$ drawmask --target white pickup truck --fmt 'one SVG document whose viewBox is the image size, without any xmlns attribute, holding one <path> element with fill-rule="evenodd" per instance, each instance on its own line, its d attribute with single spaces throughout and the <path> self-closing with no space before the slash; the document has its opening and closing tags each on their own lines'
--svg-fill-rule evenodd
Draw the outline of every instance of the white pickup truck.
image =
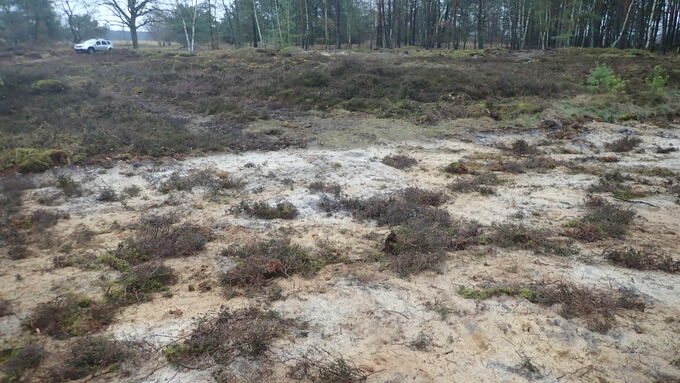
<svg viewBox="0 0 680 383">
<path fill-rule="evenodd" d="M 77 53 L 88 53 L 92 54 L 98 51 L 109 51 L 113 49 L 113 45 L 110 41 L 101 39 L 90 39 L 75 45 L 74 48 Z"/>
</svg>

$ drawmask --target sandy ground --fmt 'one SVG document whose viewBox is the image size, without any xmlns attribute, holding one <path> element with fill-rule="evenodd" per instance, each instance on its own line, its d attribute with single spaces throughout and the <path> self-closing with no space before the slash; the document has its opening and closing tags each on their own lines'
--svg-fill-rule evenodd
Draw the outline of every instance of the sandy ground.
<svg viewBox="0 0 680 383">
<path fill-rule="evenodd" d="M 291 360 L 316 347 L 340 355 L 370 374 L 368 382 L 653 382 L 663 378 L 680 379 L 677 360 L 680 356 L 680 275 L 653 271 L 637 271 L 612 266 L 601 258 L 603 248 L 621 243 L 656 249 L 679 258 L 680 209 L 676 197 L 668 193 L 664 178 L 649 173 L 656 168 L 679 173 L 680 153 L 656 154 L 655 147 L 680 147 L 680 130 L 634 124 L 627 126 L 591 122 L 572 140 L 550 140 L 546 131 L 492 131 L 452 138 L 382 137 L 379 144 L 366 144 L 362 138 L 342 149 L 330 141 L 304 149 L 212 155 L 181 160 L 120 162 L 110 167 L 70 167 L 34 176 L 35 188 L 24 193 L 26 210 L 55 209 L 70 215 L 31 243 L 32 257 L 20 260 L 0 259 L 1 296 L 11 302 L 15 314 L 0 318 L 0 348 L 21 346 L 34 337 L 21 328 L 21 322 L 36 305 L 70 291 L 99 297 L 102 283 L 116 276 L 105 269 L 52 268 L 52 259 L 62 244 L 72 242 L 72 235 L 84 226 L 98 233 L 90 243 L 74 250 L 92 258 L 116 247 L 129 234 L 125 228 L 149 213 L 175 212 L 182 220 L 210 227 L 217 236 L 199 255 L 166 262 L 180 273 L 180 281 L 171 288 L 172 295 L 125 308 L 106 332 L 120 339 L 142 340 L 159 349 L 192 331 L 193 318 L 227 307 L 237 308 L 260 302 L 258 297 L 226 298 L 219 287 L 203 292 L 187 288 L 204 280 L 216 281 L 219 273 L 232 267 L 234 262 L 219 255 L 221 249 L 230 244 L 287 233 L 296 243 L 312 247 L 320 240 L 331 242 L 351 262 L 328 266 L 312 278 L 294 277 L 278 281 L 283 296 L 270 307 L 286 318 L 295 318 L 309 325 L 304 335 L 293 331 L 273 346 L 273 381 L 287 381 L 286 370 Z M 338 183 L 347 196 L 364 198 L 413 186 L 444 191 L 451 197 L 443 206 L 453 217 L 477 221 L 483 225 L 514 220 L 560 233 L 565 222 L 580 217 L 587 188 L 598 180 L 597 175 L 561 166 L 548 172 L 498 173 L 504 181 L 492 196 L 447 191 L 446 185 L 460 176 L 447 175 L 441 169 L 454 160 L 506 156 L 497 146 L 522 137 L 556 160 L 576 161 L 601 171 L 617 169 L 646 181 L 638 186 L 650 194 L 631 203 L 638 215 L 624 242 L 609 240 L 591 244 L 578 243 L 579 256 L 558 257 L 480 246 L 451 253 L 441 273 L 427 272 L 404 279 L 363 260 L 377 251 L 390 228 L 356 220 L 344 212 L 329 216 L 316 206 L 322 195 L 309 191 L 308 185 L 315 181 Z M 565 280 L 597 288 L 627 288 L 642 296 L 648 309 L 616 316 L 617 326 L 605 334 L 591 332 L 580 319 L 565 320 L 555 307 L 541 307 L 521 298 L 504 296 L 481 301 L 465 299 L 456 292 L 462 286 L 489 286 L 540 280 Z M 156 187 L 172 173 L 209 168 L 225 171 L 242 180 L 246 187 L 215 199 L 199 188 L 191 192 L 160 193 Z M 130 375 L 96 377 L 94 381 L 213 382 L 210 370 L 183 370 L 169 365 L 158 351 L 134 366 L 125 366 Z M 301 214 L 293 221 L 252 219 L 231 210 L 242 200 L 293 203 Z M 60 174 L 70 175 L 92 193 L 73 198 L 58 197 L 51 206 L 41 206 L 39 198 L 58 194 L 53 181 Z M 602 145 L 630 133 L 644 140 L 636 151 L 620 154 L 606 153 Z M 98 191 L 108 186 L 119 193 L 133 184 L 142 188 L 140 196 L 110 203 L 97 201 Z M 397 152 L 417 158 L 418 164 L 406 172 L 384 165 L 380 158 Z M 409 343 L 421 334 L 433 340 L 428 350 L 414 350 Z M 244 379 L 254 364 L 236 361 L 230 368 Z M 428 308 L 427 302 L 445 303 L 451 313 L 444 317 Z M 619 156 L 619 162 L 599 162 L 597 156 Z"/>
</svg>

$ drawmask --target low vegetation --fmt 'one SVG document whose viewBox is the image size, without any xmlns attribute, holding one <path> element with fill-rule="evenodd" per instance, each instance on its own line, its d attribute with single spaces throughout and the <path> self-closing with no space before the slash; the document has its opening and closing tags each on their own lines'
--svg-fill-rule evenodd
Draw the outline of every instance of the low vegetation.
<svg viewBox="0 0 680 383">
<path fill-rule="evenodd" d="M 332 252 L 321 252 L 314 254 L 309 250 L 293 243 L 287 238 L 279 238 L 271 240 L 259 241 L 244 245 L 233 245 L 224 249 L 221 253 L 222 256 L 230 257 L 236 260 L 237 264 L 221 275 L 221 282 L 224 286 L 240 288 L 246 290 L 265 286 L 277 278 L 289 277 L 295 275 L 310 276 L 327 264 L 334 263 L 341 261 L 338 255 Z"/>
<path fill-rule="evenodd" d="M 504 285 L 483 289 L 462 288 L 457 291 L 464 298 L 481 300 L 503 295 L 516 296 L 544 306 L 559 306 L 560 315 L 567 319 L 578 318 L 582 319 L 590 330 L 602 333 L 608 332 L 616 323 L 615 316 L 623 310 L 645 311 L 645 304 L 641 298 L 626 290 L 615 291 L 583 287 L 563 281 L 555 282 L 540 282 L 524 286 Z"/>
<path fill-rule="evenodd" d="M 168 287 L 177 281 L 177 276 L 173 269 L 161 263 L 148 262 L 136 266 L 123 272 L 121 276 L 107 289 L 106 296 L 109 302 L 118 305 L 124 305 L 146 301 L 150 298 L 151 294 L 166 291 Z"/>
<path fill-rule="evenodd" d="M 2 382 L 17 382 L 21 381 L 25 373 L 40 366 L 48 354 L 41 346 L 35 345 L 28 345 L 24 347 L 10 351 L 11 356 L 2 363 L 2 367 L 0 369 L 7 375 L 2 380 Z"/>
<path fill-rule="evenodd" d="M 91 336 L 77 339 L 69 348 L 66 358 L 59 364 L 49 370 L 49 380 L 52 382 L 61 382 L 81 379 L 93 374 L 118 369 L 123 362 L 135 357 L 137 346 L 129 342 L 118 341 L 105 336 Z"/>
<path fill-rule="evenodd" d="M 117 249 L 103 257 L 101 261 L 118 270 L 122 271 L 128 269 L 130 265 L 135 265 L 149 261 L 167 259 L 165 258 L 191 256 L 204 249 L 206 244 L 214 238 L 212 232 L 206 228 L 189 223 L 178 225 L 173 225 L 173 218 L 169 216 L 152 216 L 142 222 L 140 228 L 134 236 L 119 244 Z"/>
<path fill-rule="evenodd" d="M 635 211 L 607 201 L 598 197 L 590 197 L 585 201 L 585 206 L 587 210 L 586 214 L 578 220 L 567 223 L 568 230 L 568 234 L 573 237 L 582 241 L 591 242 L 607 238 L 621 238 L 626 232 L 636 215 Z"/>
<path fill-rule="evenodd" d="M 407 169 L 417 164 L 418 161 L 415 159 L 406 155 L 396 154 L 398 155 L 390 155 L 383 157 L 381 162 L 386 165 L 399 169 Z"/>
<path fill-rule="evenodd" d="M 216 194 L 226 190 L 237 189 L 243 187 L 243 182 L 235 178 L 228 173 L 212 169 L 195 169 L 189 171 L 185 174 L 178 172 L 173 172 L 167 179 L 160 183 L 158 190 L 163 193 L 168 193 L 175 190 L 182 191 L 191 191 L 196 187 L 201 187 L 211 194 Z"/>
<path fill-rule="evenodd" d="M 277 203 L 273 205 L 263 201 L 259 201 L 250 203 L 243 200 L 235 209 L 236 212 L 248 215 L 260 219 L 270 220 L 275 219 L 293 220 L 299 215 L 298 209 L 291 203 L 286 201 Z"/>
<path fill-rule="evenodd" d="M 314 382 L 325 383 L 357 383 L 365 381 L 370 375 L 347 360 L 341 355 L 336 355 L 324 350 L 314 349 L 300 357 L 294 365 L 289 368 L 288 376 L 296 381 L 307 380 Z"/>
<path fill-rule="evenodd" d="M 639 145 L 642 141 L 639 137 L 626 136 L 609 143 L 605 144 L 605 148 L 610 151 L 622 153 L 623 152 L 628 152 L 632 150 Z"/>
<path fill-rule="evenodd" d="M 490 173 L 484 173 L 484 174 L 466 177 L 458 179 L 449 184 L 448 187 L 451 191 L 465 193 L 477 192 L 483 195 L 490 195 L 495 194 L 495 189 L 492 187 L 502 183 L 502 181 L 496 174 Z"/>
<path fill-rule="evenodd" d="M 106 302 L 98 302 L 90 298 L 73 295 L 65 295 L 38 305 L 23 323 L 24 327 L 33 332 L 44 334 L 60 339 L 92 333 L 100 331 L 112 323 L 116 309 Z"/>
<path fill-rule="evenodd" d="M 284 335 L 287 330 L 295 324 L 291 321 L 282 318 L 274 311 L 264 311 L 254 308 L 231 310 L 224 308 L 216 316 L 208 315 L 196 318 L 194 330 L 180 342 L 169 346 L 163 351 L 169 362 L 179 366 L 195 368 L 217 365 L 228 365 L 238 358 L 243 358 L 253 360 L 265 358 L 268 351 L 273 341 Z"/>
<path fill-rule="evenodd" d="M 669 255 L 661 255 L 645 249 L 628 248 L 624 248 L 605 251 L 604 256 L 609 262 L 618 266 L 640 270 L 656 270 L 671 273 L 680 273 L 680 261 L 676 261 Z"/>
</svg>

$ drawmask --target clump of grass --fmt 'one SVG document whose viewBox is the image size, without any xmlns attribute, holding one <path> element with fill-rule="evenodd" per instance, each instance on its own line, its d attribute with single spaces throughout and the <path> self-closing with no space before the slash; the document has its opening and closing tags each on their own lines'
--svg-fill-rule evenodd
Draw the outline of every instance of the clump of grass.
<svg viewBox="0 0 680 383">
<path fill-rule="evenodd" d="M 483 174 L 459 179 L 448 185 L 449 189 L 456 192 L 468 193 L 473 192 L 477 192 L 483 195 L 488 195 L 495 194 L 495 190 L 491 187 L 501 183 L 502 182 L 494 173 L 487 173 Z"/>
<path fill-rule="evenodd" d="M 340 259 L 334 253 L 324 252 L 317 256 L 312 255 L 309 250 L 290 242 L 289 238 L 279 238 L 265 241 L 259 241 L 244 245 L 233 245 L 224 249 L 220 255 L 235 258 L 238 264 L 221 275 L 221 283 L 226 286 L 241 288 L 265 287 L 270 281 L 276 278 L 287 277 L 298 274 L 308 276 L 314 273 L 328 263 L 337 263 Z"/>
<path fill-rule="evenodd" d="M 615 315 L 622 310 L 629 310 L 644 311 L 645 305 L 641 299 L 627 290 L 612 291 L 608 290 L 601 290 L 578 286 L 571 283 L 561 281 L 554 283 L 541 283 L 534 287 L 534 302 L 547 306 L 560 305 L 560 315 L 567 319 L 578 317 L 584 319 L 588 328 L 595 332 L 606 333 L 616 324 Z"/>
<path fill-rule="evenodd" d="M 216 194 L 224 190 L 243 188 L 243 182 L 235 178 L 226 172 L 218 171 L 214 169 L 203 169 L 199 170 L 192 170 L 185 174 L 175 171 L 163 182 L 159 185 L 158 190 L 163 193 L 168 193 L 175 190 L 182 191 L 191 191 L 196 187 L 200 187 L 205 188 L 210 194 Z"/>
<path fill-rule="evenodd" d="M 615 152 L 627 152 L 632 150 L 639 145 L 643 141 L 637 137 L 626 136 L 624 137 L 609 143 L 605 143 L 605 148 L 610 151 Z"/>
<path fill-rule="evenodd" d="M 680 273 L 680 261 L 674 261 L 672 257 L 652 253 L 643 249 L 627 248 L 606 251 L 604 257 L 610 262 L 616 265 L 623 267 L 640 270 L 657 270 L 669 273 Z"/>
<path fill-rule="evenodd" d="M 265 356 L 272 342 L 283 335 L 288 328 L 292 326 L 293 322 L 282 318 L 276 313 L 271 311 L 267 312 L 254 308 L 231 310 L 224 308 L 215 316 L 206 315 L 195 320 L 195 328 L 190 335 L 181 342 L 172 345 L 165 349 L 164 353 L 169 362 L 182 366 L 219 365 L 228 365 L 236 358 L 259 359 Z"/>
<path fill-rule="evenodd" d="M 82 185 L 71 177 L 66 175 L 59 175 L 57 179 L 56 187 L 62 190 L 65 196 L 70 197 L 80 197 L 83 193 Z"/>
<path fill-rule="evenodd" d="M 43 361 L 47 355 L 47 352 L 41 347 L 37 345 L 29 345 L 13 352 L 13 355 L 2 364 L 2 370 L 6 375 L 2 382 L 9 382 L 22 381 L 24 373 L 39 366 Z"/>
<path fill-rule="evenodd" d="M 161 263 L 150 262 L 136 266 L 124 272 L 111 288 L 106 291 L 106 296 L 109 301 L 118 305 L 125 305 L 133 303 L 142 302 L 148 300 L 153 293 L 167 291 L 167 287 L 175 283 L 177 279 L 177 277 L 173 269 Z"/>
<path fill-rule="evenodd" d="M 418 161 L 414 158 L 404 155 L 396 154 L 398 155 L 390 155 L 383 157 L 381 162 L 386 165 L 399 169 L 407 169 L 417 164 Z"/>
<path fill-rule="evenodd" d="M 96 332 L 106 327 L 112 323 L 116 308 L 106 303 L 99 303 L 91 299 L 74 295 L 64 295 L 45 303 L 38 305 L 30 316 L 23 323 L 24 327 L 32 331 L 36 331 L 60 339 Z"/>
<path fill-rule="evenodd" d="M 607 238 L 621 238 L 626 232 L 628 227 L 632 222 L 636 214 L 633 209 L 621 207 L 620 205 L 611 203 L 601 198 L 595 197 L 590 197 L 585 204 L 588 211 L 580 220 L 566 224 L 571 229 L 567 232 L 571 236 L 582 241 L 591 242 Z"/>
<path fill-rule="evenodd" d="M 505 285 L 483 289 L 464 288 L 462 287 L 458 290 L 458 294 L 467 299 L 471 299 L 482 300 L 502 295 L 517 296 L 524 298 L 530 301 L 534 301 L 534 292 L 530 289 L 517 286 Z"/>
<path fill-rule="evenodd" d="M 269 220 L 274 219 L 278 219 L 291 220 L 296 218 L 299 214 L 298 209 L 291 203 L 286 201 L 280 202 L 273 206 L 264 201 L 260 201 L 252 203 L 242 201 L 235 209 L 237 212 L 242 213 L 261 219 L 265 219 Z"/>
<path fill-rule="evenodd" d="M 69 355 L 62 363 L 50 369 L 49 374 L 51 380 L 58 382 L 80 379 L 100 371 L 111 370 L 116 369 L 121 363 L 135 356 L 134 345 L 129 342 L 118 341 L 105 336 L 92 336 L 78 339 L 71 346 L 69 350 Z"/>
</svg>

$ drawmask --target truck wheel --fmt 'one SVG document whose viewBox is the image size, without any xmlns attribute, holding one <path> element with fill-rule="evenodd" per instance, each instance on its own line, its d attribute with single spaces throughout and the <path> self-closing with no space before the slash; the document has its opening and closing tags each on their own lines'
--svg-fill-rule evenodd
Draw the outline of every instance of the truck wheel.
<svg viewBox="0 0 680 383">
<path fill-rule="evenodd" d="M 95 53 L 95 49 L 93 47 L 89 47 L 87 50 L 87 51 L 89 54 L 93 54 Z"/>
</svg>

